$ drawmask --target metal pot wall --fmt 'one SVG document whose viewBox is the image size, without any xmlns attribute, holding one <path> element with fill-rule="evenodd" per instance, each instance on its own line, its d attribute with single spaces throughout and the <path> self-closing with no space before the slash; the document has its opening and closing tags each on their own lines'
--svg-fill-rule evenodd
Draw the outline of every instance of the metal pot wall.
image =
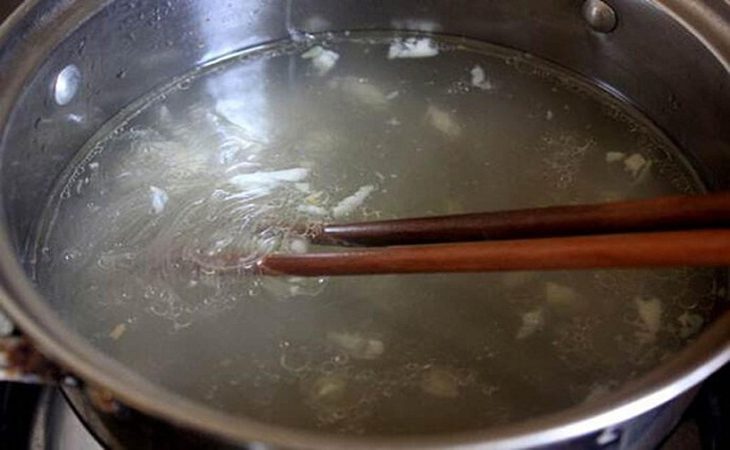
<svg viewBox="0 0 730 450">
<path fill-rule="evenodd" d="M 281 428 L 222 414 L 169 393 L 107 357 L 65 326 L 35 289 L 24 271 L 22 258 L 29 232 L 37 221 L 55 179 L 93 132 L 126 104 L 166 80 L 232 51 L 301 33 L 337 30 L 401 29 L 438 32 L 483 40 L 529 52 L 568 68 L 628 98 L 676 142 L 712 189 L 730 189 L 730 37 L 730 7 L 723 0 L 610 0 L 607 5 L 599 0 L 426 1 L 286 0 L 87 1 L 30 0 L 0 28 L 0 198 L 3 215 L 0 227 L 0 282 L 4 289 L 0 304 L 38 349 L 67 372 L 65 389 L 70 400 L 93 429 L 111 446 L 154 447 L 237 445 L 256 443 L 260 446 L 313 448 L 454 447 L 514 448 L 550 446 L 606 448 L 649 448 L 659 440 L 691 399 L 693 387 L 730 359 L 730 313 L 719 314 L 717 319 L 689 348 L 647 375 L 599 402 L 519 423 L 470 433 L 402 439 L 334 436 Z"/>
</svg>

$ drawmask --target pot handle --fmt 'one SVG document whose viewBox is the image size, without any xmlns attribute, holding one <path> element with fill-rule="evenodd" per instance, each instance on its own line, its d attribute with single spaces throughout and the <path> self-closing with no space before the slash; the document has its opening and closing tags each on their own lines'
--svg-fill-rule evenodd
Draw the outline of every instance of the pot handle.
<svg viewBox="0 0 730 450">
<path fill-rule="evenodd" d="M 14 332 L 14 326 L 0 310 L 0 382 L 7 381 L 37 384 L 54 384 L 61 379 L 62 373 L 58 367 L 43 356 L 30 342 L 27 338 Z"/>
</svg>

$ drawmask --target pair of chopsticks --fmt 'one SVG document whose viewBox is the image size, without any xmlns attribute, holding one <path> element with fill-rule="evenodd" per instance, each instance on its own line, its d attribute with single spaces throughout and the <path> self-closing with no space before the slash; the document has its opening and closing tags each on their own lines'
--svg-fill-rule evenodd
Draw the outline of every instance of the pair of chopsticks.
<svg viewBox="0 0 730 450">
<path fill-rule="evenodd" d="M 730 266 L 730 191 L 701 195 L 662 197 L 653 199 L 588 205 L 562 206 L 505 211 L 342 224 L 326 224 L 313 227 L 308 235 L 310 241 L 317 244 L 374 247 L 327 253 L 291 254 L 271 254 L 260 260 L 259 267 L 263 274 L 282 274 L 307 276 L 448 272 L 472 272 L 491 271 L 683 266 Z"/>
</svg>

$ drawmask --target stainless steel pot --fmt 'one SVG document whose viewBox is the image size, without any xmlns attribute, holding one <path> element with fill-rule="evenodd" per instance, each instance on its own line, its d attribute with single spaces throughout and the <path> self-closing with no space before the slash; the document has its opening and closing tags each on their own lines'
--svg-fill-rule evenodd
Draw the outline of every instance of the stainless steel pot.
<svg viewBox="0 0 730 450">
<path fill-rule="evenodd" d="M 34 289 L 22 266 L 29 231 L 38 219 L 52 184 L 76 152 L 98 127 L 129 102 L 169 78 L 235 50 L 307 32 L 335 30 L 396 29 L 430 31 L 470 37 L 533 53 L 589 77 L 631 100 L 681 147 L 712 189 L 730 189 L 730 5 L 724 0 L 549 0 L 474 1 L 360 0 L 181 0 L 177 1 L 29 0 L 0 29 L 0 198 L 3 215 L 0 224 L 0 305 L 41 352 L 64 369 L 66 394 L 93 429 L 111 446 L 155 447 L 235 445 L 310 448 L 443 448 L 452 447 L 509 448 L 582 445 L 594 448 L 647 448 L 656 443 L 685 407 L 696 385 L 730 359 L 730 313 L 722 314 L 696 341 L 670 361 L 603 400 L 520 423 L 470 433 L 404 438 L 344 437 L 291 430 L 230 416 L 191 402 L 158 387 L 103 354 L 66 327 Z"/>
</svg>

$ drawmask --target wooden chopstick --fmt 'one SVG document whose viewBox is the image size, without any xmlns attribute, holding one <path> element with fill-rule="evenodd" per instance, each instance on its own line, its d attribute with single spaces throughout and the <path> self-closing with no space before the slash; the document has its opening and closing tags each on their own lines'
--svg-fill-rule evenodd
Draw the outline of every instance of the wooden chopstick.
<svg viewBox="0 0 730 450">
<path fill-rule="evenodd" d="M 631 267 L 702 266 L 730 266 L 730 229 L 705 229 L 699 230 L 561 237 L 414 246 L 405 246 L 365 249 L 333 253 L 316 253 L 296 255 L 274 254 L 266 256 L 260 261 L 259 268 L 264 274 L 310 276 L 447 272 L 473 272 L 519 270 L 585 269 Z"/>
<path fill-rule="evenodd" d="M 328 224 L 311 227 L 309 233 L 310 240 L 315 243 L 333 245 L 368 246 L 401 245 L 558 236 L 619 233 L 638 231 L 675 230 L 730 226 L 730 191 L 700 195 L 663 197 L 651 199 L 586 205 L 562 206 L 505 211 L 342 224 Z"/>
</svg>

